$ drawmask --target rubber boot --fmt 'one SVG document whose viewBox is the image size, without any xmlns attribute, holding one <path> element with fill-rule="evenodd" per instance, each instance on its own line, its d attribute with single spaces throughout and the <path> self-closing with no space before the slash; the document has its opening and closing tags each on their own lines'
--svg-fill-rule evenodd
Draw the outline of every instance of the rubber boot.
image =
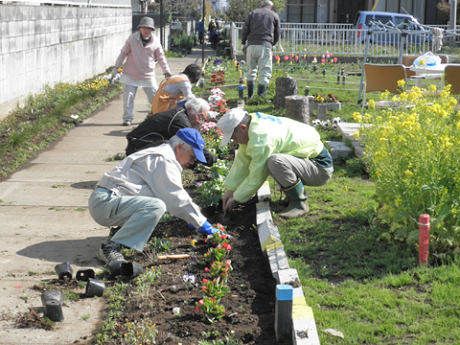
<svg viewBox="0 0 460 345">
<path fill-rule="evenodd" d="M 252 99 L 253 97 L 255 86 L 254 82 L 252 81 L 247 81 L 247 87 L 248 95 L 248 99 Z"/>
<path fill-rule="evenodd" d="M 289 199 L 289 203 L 288 207 L 284 211 L 279 214 L 280 217 L 285 218 L 296 218 L 304 215 L 309 212 L 308 202 L 307 201 L 307 197 L 304 191 L 304 186 L 300 179 L 294 184 L 294 185 L 290 187 L 283 190 L 286 195 Z"/>
<path fill-rule="evenodd" d="M 263 85 L 259 84 L 258 87 L 258 96 L 260 96 L 264 97 L 266 93 L 267 87 L 267 85 Z"/>
</svg>

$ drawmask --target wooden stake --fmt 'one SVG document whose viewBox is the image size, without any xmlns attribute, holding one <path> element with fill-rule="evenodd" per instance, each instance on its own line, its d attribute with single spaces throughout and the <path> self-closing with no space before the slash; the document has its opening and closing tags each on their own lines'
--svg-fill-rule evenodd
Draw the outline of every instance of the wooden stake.
<svg viewBox="0 0 460 345">
<path fill-rule="evenodd" d="M 174 254 L 172 255 L 159 255 L 158 258 L 159 260 L 174 259 L 182 259 L 191 257 L 187 254 Z"/>
</svg>

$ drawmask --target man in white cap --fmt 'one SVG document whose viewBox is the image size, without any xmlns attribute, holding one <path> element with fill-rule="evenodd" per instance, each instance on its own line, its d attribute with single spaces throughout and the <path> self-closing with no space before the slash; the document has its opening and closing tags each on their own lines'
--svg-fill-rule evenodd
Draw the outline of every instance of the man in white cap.
<svg viewBox="0 0 460 345">
<path fill-rule="evenodd" d="M 120 227 L 107 243 L 101 245 L 98 258 L 107 263 L 114 261 L 125 261 L 120 251 L 122 245 L 142 252 L 151 235 L 163 214 L 168 211 L 173 215 L 186 221 L 201 234 L 210 235 L 220 231 L 210 224 L 200 211 L 199 207 L 194 203 L 188 193 L 184 190 L 181 176 L 182 170 L 195 162 L 195 158 L 201 162 L 206 163 L 203 151 L 205 144 L 198 130 L 189 128 L 180 129 L 167 143 L 143 149 L 134 153 L 123 160 L 112 170 L 105 173 L 92 193 L 88 202 L 90 214 L 98 224 L 111 227 Z"/>
<path fill-rule="evenodd" d="M 227 190 L 223 197 L 223 210 L 231 210 L 236 202 L 243 203 L 248 201 L 257 192 L 269 175 L 275 179 L 289 199 L 289 204 L 286 210 L 278 214 L 284 218 L 295 218 L 306 214 L 309 210 L 306 193 L 303 186 L 320 186 L 326 184 L 332 176 L 333 170 L 333 163 L 331 155 L 320 139 L 319 133 L 311 126 L 283 117 L 277 117 L 260 113 L 249 114 L 240 108 L 233 108 L 223 115 L 216 125 L 223 133 L 222 145 L 227 145 L 231 139 L 239 146 L 237 154 L 224 184 Z"/>
<path fill-rule="evenodd" d="M 134 101 L 138 87 L 142 87 L 148 98 L 151 105 L 158 87 L 155 77 L 155 64 L 157 61 L 166 77 L 170 77 L 171 73 L 162 46 L 152 33 L 155 29 L 153 19 L 149 17 L 143 17 L 138 25 L 139 31 L 129 36 L 115 63 L 115 67 L 112 72 L 112 80 L 116 75 L 118 70 L 126 59 L 122 74 L 119 81 L 124 84 L 124 89 L 123 100 L 124 104 L 123 111 L 123 126 L 130 126 L 133 121 L 133 117 Z"/>
<path fill-rule="evenodd" d="M 248 99 L 253 97 L 258 68 L 260 73 L 258 87 L 258 95 L 264 97 L 272 74 L 272 52 L 273 46 L 278 42 L 280 33 L 280 20 L 278 14 L 272 11 L 273 3 L 268 0 L 262 0 L 260 4 L 260 8 L 250 13 L 246 19 L 243 26 L 241 36 L 241 41 L 243 45 L 243 50 L 246 54 L 246 58 L 248 67 L 247 78 Z"/>
</svg>

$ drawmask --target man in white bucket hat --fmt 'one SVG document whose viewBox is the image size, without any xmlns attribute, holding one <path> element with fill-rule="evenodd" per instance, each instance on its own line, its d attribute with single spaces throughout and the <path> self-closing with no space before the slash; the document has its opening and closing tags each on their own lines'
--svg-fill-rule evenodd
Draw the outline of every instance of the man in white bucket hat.
<svg viewBox="0 0 460 345">
<path fill-rule="evenodd" d="M 296 218 L 310 211 L 305 193 L 304 186 L 320 186 L 326 184 L 331 178 L 333 171 L 333 163 L 331 155 L 320 139 L 319 133 L 311 126 L 285 117 L 278 117 L 260 113 L 249 114 L 240 108 L 233 108 L 223 115 L 216 125 L 223 133 L 222 146 L 227 145 L 232 138 L 234 143 L 239 145 L 238 151 L 224 184 L 227 190 L 223 197 L 223 211 L 232 209 L 235 202 L 245 203 L 257 192 L 269 175 L 273 176 L 288 198 L 289 202 L 288 208 L 279 214 L 282 218 Z"/>
<path fill-rule="evenodd" d="M 122 74 L 119 81 L 124 84 L 124 90 L 123 99 L 124 103 L 123 112 L 123 126 L 130 126 L 133 121 L 133 117 L 134 101 L 138 87 L 142 87 L 148 98 L 151 105 L 158 87 L 155 77 L 155 64 L 157 61 L 166 77 L 170 77 L 171 73 L 162 47 L 159 41 L 152 33 L 155 29 L 153 19 L 149 17 L 143 17 L 138 25 L 139 31 L 129 36 L 115 63 L 115 67 L 112 72 L 112 79 L 116 76 L 118 70 L 126 59 Z"/>
</svg>

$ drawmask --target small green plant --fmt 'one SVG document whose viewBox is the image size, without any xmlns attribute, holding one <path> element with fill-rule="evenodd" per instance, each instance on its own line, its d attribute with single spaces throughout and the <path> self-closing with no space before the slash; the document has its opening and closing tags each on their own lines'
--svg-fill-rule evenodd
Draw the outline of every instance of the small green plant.
<svg viewBox="0 0 460 345">
<path fill-rule="evenodd" d="M 158 332 L 156 329 L 156 325 L 151 320 L 147 319 L 141 320 L 142 321 L 134 320 L 133 322 L 129 322 L 126 318 L 125 321 L 126 333 L 123 334 L 123 339 L 124 343 L 129 344 L 156 344 L 155 339 Z"/>
<path fill-rule="evenodd" d="M 210 170 L 211 179 L 208 181 L 195 183 L 197 187 L 196 191 L 198 195 L 195 199 L 203 206 L 210 207 L 219 205 L 221 199 L 225 190 L 224 183 L 225 178 L 228 174 L 230 167 L 230 162 L 222 160 L 218 160 L 218 162 L 213 165 Z"/>
<path fill-rule="evenodd" d="M 27 273 L 31 276 L 38 275 L 39 273 L 35 271 L 30 271 Z"/>
<path fill-rule="evenodd" d="M 65 300 L 73 301 L 77 301 L 80 300 L 80 295 L 72 291 L 68 290 L 63 290 L 62 293 Z"/>
<path fill-rule="evenodd" d="M 139 293 L 143 293 L 147 291 L 148 291 L 149 287 L 156 282 L 157 282 L 162 273 L 161 269 L 156 269 L 152 266 L 153 267 L 146 267 L 145 272 L 137 277 L 135 283 L 137 287 L 137 292 Z"/>
<path fill-rule="evenodd" d="M 225 316 L 225 309 L 214 296 L 213 298 L 210 297 L 205 297 L 199 300 L 196 304 L 196 310 L 204 315 L 202 321 L 206 321 L 212 324 L 221 318 Z"/>
<path fill-rule="evenodd" d="M 149 248 L 153 249 L 158 252 L 166 252 L 170 251 L 172 246 L 172 242 L 169 239 L 165 238 L 160 238 L 154 237 L 147 243 L 147 248 Z"/>
<path fill-rule="evenodd" d="M 90 313 L 88 313 L 81 316 L 82 320 L 86 321 L 90 319 L 91 316 Z"/>
<path fill-rule="evenodd" d="M 232 249 L 230 244 L 226 242 L 221 245 L 209 249 L 207 253 L 204 254 L 204 259 L 208 262 L 222 261 L 226 259 L 228 256 L 231 250 Z"/>
<path fill-rule="evenodd" d="M 203 279 L 202 291 L 203 295 L 208 296 L 206 297 L 214 298 L 213 302 L 219 302 L 221 298 L 230 293 L 230 290 L 223 279 L 217 278 L 213 280 Z"/>
</svg>

